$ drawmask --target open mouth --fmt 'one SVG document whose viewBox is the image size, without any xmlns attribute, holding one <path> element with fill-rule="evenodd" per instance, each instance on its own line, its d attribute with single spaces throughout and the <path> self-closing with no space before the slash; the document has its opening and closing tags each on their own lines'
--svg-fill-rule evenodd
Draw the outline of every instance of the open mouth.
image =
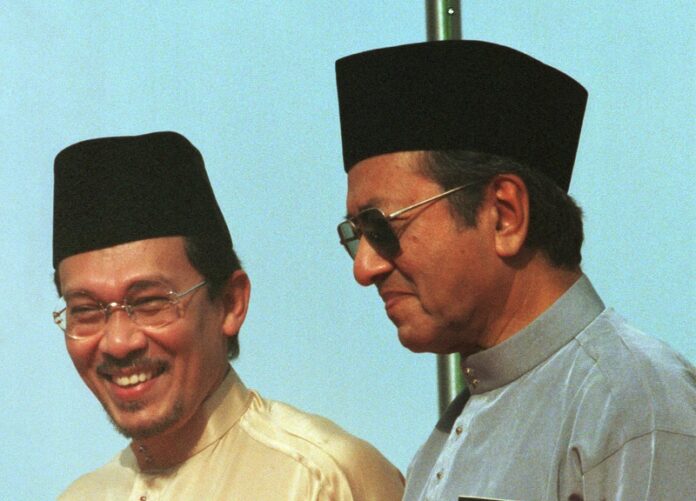
<svg viewBox="0 0 696 501">
<path fill-rule="evenodd" d="M 144 373 L 133 374 L 129 376 L 125 376 L 113 377 L 111 379 L 115 384 L 121 387 L 133 386 L 146 381 L 150 380 L 153 376 L 153 372 L 142 372 Z"/>
<path fill-rule="evenodd" d="M 163 364 L 156 367 L 140 368 L 132 367 L 127 372 L 122 370 L 109 371 L 111 370 L 98 369 L 98 373 L 105 379 L 110 381 L 120 387 L 125 388 L 134 386 L 148 381 L 160 375 L 166 370 L 166 366 Z"/>
</svg>

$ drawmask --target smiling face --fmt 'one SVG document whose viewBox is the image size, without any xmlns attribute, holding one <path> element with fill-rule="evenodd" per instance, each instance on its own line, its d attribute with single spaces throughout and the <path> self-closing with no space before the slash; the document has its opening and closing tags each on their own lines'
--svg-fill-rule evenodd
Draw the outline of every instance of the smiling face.
<svg viewBox="0 0 696 501">
<path fill-rule="evenodd" d="M 182 315 L 170 324 L 156 329 L 141 327 L 133 323 L 123 310 L 113 311 L 101 332 L 89 338 L 77 340 L 66 337 L 67 349 L 80 376 L 99 400 L 115 425 L 124 435 L 136 438 L 146 438 L 184 427 L 201 409 L 201 403 L 220 383 L 228 370 L 226 335 L 235 335 L 244 317 L 229 311 L 223 299 L 210 300 L 207 288 L 203 287 L 180 300 Z M 61 261 L 58 269 L 62 295 L 67 296 L 88 296 L 103 303 L 120 302 L 144 286 L 158 290 L 184 291 L 203 280 L 201 274 L 192 266 L 187 258 L 182 237 L 164 237 L 137 241 L 71 256 Z"/>
<path fill-rule="evenodd" d="M 501 310 L 505 301 L 504 295 L 510 276 L 495 249 L 495 213 L 484 203 L 476 228 L 463 227 L 454 219 L 447 199 L 442 199 L 407 213 L 391 222 L 400 242 L 401 252 L 390 261 L 376 253 L 365 239 L 361 239 L 354 263 L 354 276 L 361 285 L 376 285 L 385 304 L 386 313 L 398 329 L 399 339 L 404 346 L 416 352 L 452 353 L 476 351 L 481 344 L 497 311 Z M 416 152 L 400 152 L 372 157 L 360 162 L 349 171 L 347 205 L 349 217 L 368 207 L 377 207 L 387 214 L 442 192 L 442 187 L 422 174 L 417 166 L 423 155 Z"/>
</svg>

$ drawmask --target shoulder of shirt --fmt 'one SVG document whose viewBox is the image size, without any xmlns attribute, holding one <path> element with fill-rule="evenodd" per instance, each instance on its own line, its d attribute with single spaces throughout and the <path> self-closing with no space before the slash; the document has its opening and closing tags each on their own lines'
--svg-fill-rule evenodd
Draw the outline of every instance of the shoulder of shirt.
<svg viewBox="0 0 696 501">
<path fill-rule="evenodd" d="M 301 411 L 285 403 L 264 399 L 252 390 L 253 398 L 252 405 L 242 418 L 240 425 L 250 436 L 263 446 L 270 448 L 287 456 L 289 460 L 302 463 L 321 472 L 324 477 L 339 477 L 359 490 L 364 487 L 354 485 L 371 477 L 382 483 L 403 484 L 403 476 L 380 452 L 367 442 L 350 434 L 331 421 L 323 417 Z"/>
<path fill-rule="evenodd" d="M 123 482 L 118 482 L 119 477 L 132 477 L 134 472 L 123 465 L 124 455 L 124 451 L 121 451 L 107 463 L 93 471 L 87 473 L 81 476 L 71 483 L 65 491 L 58 497 L 58 501 L 62 501 L 81 500 L 93 498 L 96 493 L 104 493 L 104 485 L 123 485 Z"/>
<path fill-rule="evenodd" d="M 627 429 L 625 439 L 630 440 L 632 436 L 658 431 L 696 436 L 696 370 L 693 365 L 663 342 L 647 335 L 627 324 L 625 320 L 611 309 L 607 309 L 594 320 L 576 339 L 583 353 L 592 360 L 591 367 L 579 389 L 586 402 L 585 409 L 602 408 L 606 414 L 601 422 L 611 421 L 617 426 L 623 426 Z"/>
</svg>

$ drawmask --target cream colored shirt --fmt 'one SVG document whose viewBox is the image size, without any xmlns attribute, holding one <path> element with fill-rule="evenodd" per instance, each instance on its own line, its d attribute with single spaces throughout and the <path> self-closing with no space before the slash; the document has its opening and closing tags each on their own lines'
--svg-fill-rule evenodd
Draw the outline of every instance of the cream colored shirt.
<svg viewBox="0 0 696 501">
<path fill-rule="evenodd" d="M 234 371 L 230 371 L 220 387 L 203 405 L 209 416 L 205 431 L 187 460 L 172 468 L 154 473 L 142 473 L 129 446 L 106 465 L 79 478 L 61 495 L 60 500 L 112 500 L 127 501 L 200 500 L 276 501 L 283 500 L 312 501 L 374 500 L 379 501 L 400 500 L 403 492 L 403 476 L 377 450 L 367 443 L 347 433 L 325 418 L 304 413 L 286 404 L 262 399 L 257 393 L 246 388 Z"/>
</svg>

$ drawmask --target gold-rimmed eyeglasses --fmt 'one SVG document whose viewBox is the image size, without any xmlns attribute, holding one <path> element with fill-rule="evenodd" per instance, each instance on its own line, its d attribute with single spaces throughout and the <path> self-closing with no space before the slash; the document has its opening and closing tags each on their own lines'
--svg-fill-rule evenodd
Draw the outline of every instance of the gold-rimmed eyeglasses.
<svg viewBox="0 0 696 501">
<path fill-rule="evenodd" d="M 96 300 L 86 293 L 76 293 L 60 299 L 62 304 L 52 314 L 55 323 L 64 331 L 65 335 L 73 339 L 83 339 L 93 336 L 101 331 L 112 313 L 117 310 L 123 310 L 133 323 L 142 327 L 153 328 L 158 328 L 166 326 L 181 317 L 183 313 L 180 307 L 180 300 L 207 284 L 205 280 L 182 292 L 168 290 L 161 284 L 147 283 L 130 292 L 121 302 L 104 303 Z"/>
</svg>

